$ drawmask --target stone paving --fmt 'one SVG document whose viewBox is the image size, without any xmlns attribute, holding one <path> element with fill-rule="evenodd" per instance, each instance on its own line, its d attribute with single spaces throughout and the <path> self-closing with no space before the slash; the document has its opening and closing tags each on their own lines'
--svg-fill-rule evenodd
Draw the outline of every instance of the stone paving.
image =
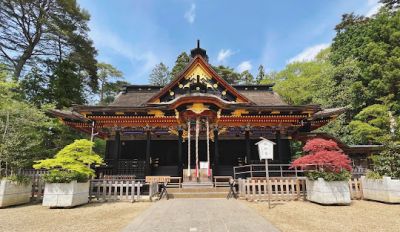
<svg viewBox="0 0 400 232">
<path fill-rule="evenodd" d="M 274 232 L 279 230 L 257 213 L 238 200 L 230 199 L 203 199 L 177 199 L 163 200 L 156 203 L 139 216 L 122 231 L 127 232 L 202 232 L 206 231 L 211 232 L 265 232 Z"/>
</svg>

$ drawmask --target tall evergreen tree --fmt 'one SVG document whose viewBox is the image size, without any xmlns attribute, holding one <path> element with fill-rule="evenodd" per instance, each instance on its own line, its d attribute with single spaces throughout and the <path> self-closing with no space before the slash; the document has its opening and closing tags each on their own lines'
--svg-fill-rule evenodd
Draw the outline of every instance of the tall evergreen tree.
<svg viewBox="0 0 400 232">
<path fill-rule="evenodd" d="M 80 8 L 75 0 L 5 0 L 0 2 L 0 59 L 7 64 L 9 69 L 12 71 L 16 80 L 21 78 L 23 70 L 27 67 L 47 67 L 47 64 L 53 62 L 61 63 L 65 58 L 76 63 L 81 71 L 86 71 L 90 80 L 88 82 L 92 88 L 96 88 L 97 81 L 96 64 L 96 51 L 93 46 L 92 42 L 88 37 L 87 33 L 89 29 L 87 25 L 90 17 L 88 13 Z"/>
<path fill-rule="evenodd" d="M 98 68 L 98 76 L 100 84 L 99 86 L 100 104 L 104 104 L 105 103 L 104 98 L 104 91 L 105 86 L 109 81 L 110 78 L 122 78 L 122 72 L 117 69 L 110 64 L 104 63 L 103 64 L 102 62 L 97 64 Z"/>
<path fill-rule="evenodd" d="M 168 67 L 161 62 L 154 67 L 150 75 L 150 81 L 149 79 L 150 84 L 155 85 L 163 86 L 167 84 L 171 81 L 171 74 L 168 69 Z"/>
<path fill-rule="evenodd" d="M 257 84 L 260 84 L 261 82 L 265 77 L 266 76 L 265 71 L 263 65 L 260 65 L 258 68 L 258 73 L 256 77 L 256 80 L 255 80 Z"/>
<path fill-rule="evenodd" d="M 239 83 L 240 78 L 240 74 L 234 71 L 234 69 L 227 66 L 220 65 L 218 66 L 214 66 L 213 68 L 218 74 L 220 76 L 226 81 L 231 84 L 235 84 Z"/>
<path fill-rule="evenodd" d="M 190 58 L 186 52 L 182 52 L 177 58 L 177 59 L 173 68 L 172 69 L 171 74 L 172 78 L 173 78 L 183 70 L 189 62 L 190 60 Z"/>
<path fill-rule="evenodd" d="M 114 101 L 115 97 L 120 93 L 124 86 L 129 86 L 130 84 L 129 82 L 123 81 L 119 81 L 119 80 L 115 82 L 106 82 L 103 89 L 104 93 L 104 101 L 103 99 L 104 104 L 108 104 Z"/>
<path fill-rule="evenodd" d="M 254 84 L 254 80 L 255 82 L 253 75 L 247 70 L 245 71 L 244 71 L 240 74 L 241 78 L 240 84 L 241 83 L 249 85 Z"/>
</svg>

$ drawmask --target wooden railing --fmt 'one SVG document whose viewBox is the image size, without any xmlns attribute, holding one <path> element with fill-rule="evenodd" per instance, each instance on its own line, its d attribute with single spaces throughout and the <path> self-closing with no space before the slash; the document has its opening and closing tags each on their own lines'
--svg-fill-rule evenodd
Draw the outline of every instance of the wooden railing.
<svg viewBox="0 0 400 232">
<path fill-rule="evenodd" d="M 105 201 L 119 200 L 122 201 L 131 201 L 129 202 L 139 201 L 141 198 L 141 188 L 143 187 L 143 183 L 138 181 L 132 180 L 103 179 L 92 179 L 90 182 L 89 200 L 92 201 L 93 199 Z"/>
<path fill-rule="evenodd" d="M 235 166 L 234 169 L 234 178 L 236 179 L 240 178 L 265 177 L 266 173 L 265 164 L 252 164 L 248 165 L 240 166 Z M 289 164 L 269 164 L 268 167 L 269 171 L 269 175 L 272 177 L 296 177 L 303 176 L 303 170 L 302 170 L 295 168 L 291 169 Z"/>
<path fill-rule="evenodd" d="M 19 171 L 19 174 L 31 177 L 32 188 L 31 193 L 31 201 L 35 202 L 39 202 L 42 201 L 44 192 L 45 184 L 45 183 L 42 177 L 43 175 L 48 173 L 48 170 L 43 170 L 27 169 L 23 169 Z"/>
<path fill-rule="evenodd" d="M 238 180 L 239 188 L 239 197 L 243 198 L 250 201 L 259 200 L 268 200 L 268 185 L 271 195 L 271 200 L 276 201 L 287 201 L 300 199 L 300 198 L 305 196 L 306 192 L 305 178 L 276 177 L 273 177 L 269 179 L 268 183 L 266 179 L 256 178 L 240 179 Z"/>
</svg>

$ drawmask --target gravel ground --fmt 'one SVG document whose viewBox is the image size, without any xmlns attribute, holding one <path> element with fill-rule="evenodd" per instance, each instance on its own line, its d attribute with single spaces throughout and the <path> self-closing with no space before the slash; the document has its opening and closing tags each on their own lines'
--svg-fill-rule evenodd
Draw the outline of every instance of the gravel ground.
<svg viewBox="0 0 400 232">
<path fill-rule="evenodd" d="M 379 203 L 370 201 L 353 201 L 351 206 L 324 206 L 313 203 L 301 201 L 290 201 L 292 202 L 274 203 L 269 210 L 267 202 L 247 202 L 250 207 L 256 209 L 259 213 L 284 232 L 303 231 L 311 232 L 322 231 L 326 232 L 341 231 L 360 231 L 389 232 L 400 231 L 400 205 Z"/>
<path fill-rule="evenodd" d="M 114 202 L 110 203 L 93 203 L 82 206 L 69 209 L 49 209 L 38 204 L 34 205 L 26 205 L 15 207 L 0 209 L 0 231 L 30 231 L 34 232 L 41 231 L 75 231 L 73 232 L 85 231 L 108 232 L 119 231 L 132 221 L 135 217 L 149 207 L 153 203 L 145 202 L 130 203 L 126 202 Z"/>
</svg>

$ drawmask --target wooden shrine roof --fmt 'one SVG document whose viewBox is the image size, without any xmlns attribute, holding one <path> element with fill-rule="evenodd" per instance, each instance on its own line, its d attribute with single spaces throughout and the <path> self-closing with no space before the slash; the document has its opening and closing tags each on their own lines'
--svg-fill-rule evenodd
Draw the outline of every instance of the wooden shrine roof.
<svg viewBox="0 0 400 232">
<path fill-rule="evenodd" d="M 141 85 L 132 85 L 130 86 L 126 86 L 124 90 L 117 96 L 114 102 L 108 106 L 132 107 L 146 106 L 149 99 L 159 92 L 162 87 L 161 86 Z M 288 105 L 278 94 L 271 89 L 272 85 L 233 85 L 232 87 L 236 89 L 239 93 L 247 98 L 258 106 L 263 106 Z"/>
</svg>

